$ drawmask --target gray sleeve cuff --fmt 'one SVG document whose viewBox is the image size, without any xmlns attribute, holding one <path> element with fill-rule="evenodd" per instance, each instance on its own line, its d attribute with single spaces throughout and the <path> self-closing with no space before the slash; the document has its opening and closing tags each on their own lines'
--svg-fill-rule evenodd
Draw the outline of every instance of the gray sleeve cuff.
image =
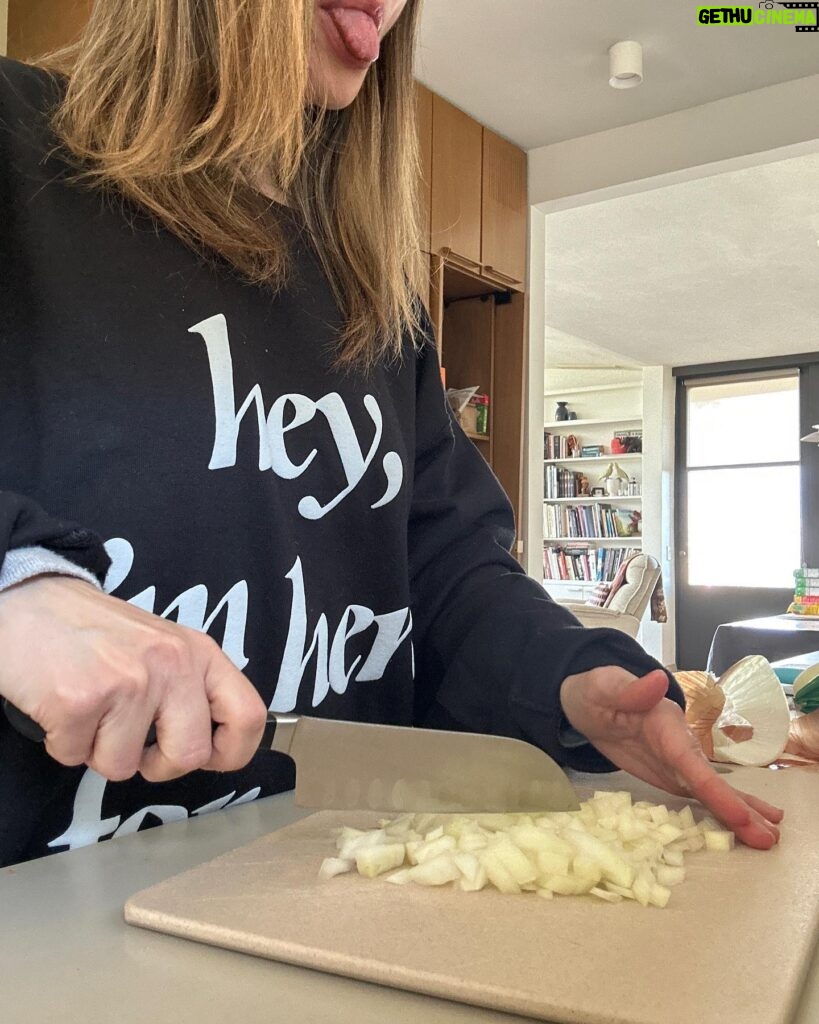
<svg viewBox="0 0 819 1024">
<path fill-rule="evenodd" d="M 8 551 L 0 567 L 0 593 L 14 585 L 40 575 L 51 574 L 70 576 L 89 582 L 98 589 L 101 589 L 98 581 L 92 573 L 76 565 L 69 560 L 45 548 L 33 546 Z"/>
<path fill-rule="evenodd" d="M 564 748 L 572 750 L 590 744 L 585 736 L 573 727 L 565 716 L 565 714 L 561 714 L 561 722 L 558 735 L 559 741 Z"/>
</svg>

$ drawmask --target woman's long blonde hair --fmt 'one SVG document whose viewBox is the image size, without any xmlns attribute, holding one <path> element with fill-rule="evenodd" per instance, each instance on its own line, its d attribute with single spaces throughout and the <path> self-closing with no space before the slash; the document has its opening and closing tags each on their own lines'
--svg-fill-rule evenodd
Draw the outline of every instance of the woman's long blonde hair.
<svg viewBox="0 0 819 1024">
<path fill-rule="evenodd" d="M 59 139 L 82 165 L 82 178 L 120 193 L 149 211 L 167 228 L 199 251 L 219 254 L 250 281 L 278 289 L 288 278 L 288 250 L 269 201 L 257 189 L 261 181 L 286 195 L 288 204 L 304 217 L 343 315 L 338 358 L 342 364 L 369 367 L 380 358 L 400 354 L 403 332 L 417 329 L 418 311 L 412 284 L 417 283 L 419 244 L 417 193 L 419 169 L 415 128 L 412 56 L 421 0 L 412 0 L 382 44 L 380 60 L 371 68 L 356 100 L 346 110 L 320 112 L 307 105 L 308 69 L 313 27 L 314 0 L 100 0 L 79 43 L 44 60 L 43 64 L 68 76 L 67 91 L 53 118 Z"/>
</svg>

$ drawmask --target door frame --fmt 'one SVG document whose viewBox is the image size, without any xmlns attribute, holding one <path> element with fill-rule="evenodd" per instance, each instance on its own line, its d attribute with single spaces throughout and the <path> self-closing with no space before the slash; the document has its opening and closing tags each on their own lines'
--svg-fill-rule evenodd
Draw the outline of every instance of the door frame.
<svg viewBox="0 0 819 1024">
<path fill-rule="evenodd" d="M 678 666 L 683 669 L 704 668 L 704 665 L 682 665 L 678 654 L 687 647 L 682 637 L 686 624 L 688 592 L 686 559 L 687 535 L 687 415 L 686 382 L 747 374 L 792 370 L 799 371 L 800 437 L 809 432 L 812 426 L 811 419 L 819 419 L 819 351 L 800 354 L 674 367 L 671 374 L 676 380 L 675 408 L 674 511 L 674 532 L 676 595 L 676 618 L 674 631 Z M 800 451 L 800 510 L 802 526 L 802 560 L 808 564 L 819 565 L 819 530 L 811 531 L 806 524 L 819 523 L 819 446 L 804 446 Z M 786 589 L 712 587 L 707 588 L 715 603 L 730 599 L 737 609 L 736 618 L 749 618 L 772 613 L 765 609 L 766 601 L 778 601 L 782 611 L 790 592 Z"/>
</svg>

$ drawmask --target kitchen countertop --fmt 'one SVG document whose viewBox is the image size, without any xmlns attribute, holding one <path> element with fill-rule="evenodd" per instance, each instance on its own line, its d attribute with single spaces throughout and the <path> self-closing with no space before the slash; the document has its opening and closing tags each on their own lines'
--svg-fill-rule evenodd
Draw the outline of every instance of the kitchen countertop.
<svg viewBox="0 0 819 1024">
<path fill-rule="evenodd" d="M 122 905 L 133 893 L 274 830 L 308 813 L 293 806 L 291 793 L 5 869 L 0 869 L 0 975 L 3 979 L 2 1019 L 10 1024 L 111 1024 L 200 1024 L 225 1020 L 246 1024 L 403 1024 L 422 1020 L 427 1024 L 520 1024 L 520 1018 L 285 965 L 128 926 L 122 919 Z M 815 1024 L 819 1019 L 819 952 L 817 948 L 794 1024 Z M 673 991 L 673 972 L 669 970 L 668 985 Z"/>
</svg>

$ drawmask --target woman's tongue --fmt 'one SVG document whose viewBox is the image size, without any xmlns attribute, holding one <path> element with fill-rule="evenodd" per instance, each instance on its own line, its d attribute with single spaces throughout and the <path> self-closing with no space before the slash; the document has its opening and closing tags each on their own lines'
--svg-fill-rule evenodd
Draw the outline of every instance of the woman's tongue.
<svg viewBox="0 0 819 1024">
<path fill-rule="evenodd" d="M 363 11 L 346 8 L 334 8 L 328 12 L 333 20 L 346 47 L 352 56 L 359 60 L 371 62 L 377 60 L 379 55 L 379 45 L 378 31 L 372 18 Z"/>
</svg>

